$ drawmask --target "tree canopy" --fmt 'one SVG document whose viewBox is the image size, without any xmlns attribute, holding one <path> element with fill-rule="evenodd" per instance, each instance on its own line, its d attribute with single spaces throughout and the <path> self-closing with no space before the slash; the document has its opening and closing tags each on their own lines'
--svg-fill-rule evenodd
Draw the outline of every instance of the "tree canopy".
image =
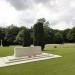
<svg viewBox="0 0 75 75">
<path fill-rule="evenodd" d="M 33 30 L 33 42 L 35 46 L 41 46 L 43 51 L 44 41 L 44 34 L 43 23 L 39 22 L 38 23 L 34 25 Z"/>
<path fill-rule="evenodd" d="M 2 39 L 2 42 L 4 46 L 13 45 L 17 45 L 30 46 L 31 44 L 38 45 L 42 47 L 42 51 L 43 49 L 45 45 L 45 44 L 49 44 L 58 43 L 58 44 L 63 43 L 75 43 L 75 27 L 74 27 L 71 29 L 61 30 L 57 30 L 50 28 L 50 23 L 48 21 L 47 22 L 45 18 L 40 18 L 42 19 L 38 19 L 36 23 L 31 28 L 27 28 L 24 26 L 18 27 L 14 25 L 13 24 L 5 28 L 1 27 L 0 28 L 0 43 Z"/>
</svg>

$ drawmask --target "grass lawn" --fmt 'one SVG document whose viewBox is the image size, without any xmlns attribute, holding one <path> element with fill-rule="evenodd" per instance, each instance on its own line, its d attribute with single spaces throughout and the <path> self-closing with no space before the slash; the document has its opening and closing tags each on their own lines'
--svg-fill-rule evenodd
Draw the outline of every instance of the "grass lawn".
<svg viewBox="0 0 75 75">
<path fill-rule="evenodd" d="M 45 52 L 56 54 L 64 56 L 60 58 L 58 58 L 47 60 L 40 61 L 34 62 L 23 64 L 16 65 L 2 68 L 0 68 L 0 75 L 75 75 L 75 48 L 45 48 Z M 0 46 L 0 57 L 10 55 L 14 54 L 13 53 L 13 51 L 14 47 L 7 47 L 1 48 Z"/>
</svg>

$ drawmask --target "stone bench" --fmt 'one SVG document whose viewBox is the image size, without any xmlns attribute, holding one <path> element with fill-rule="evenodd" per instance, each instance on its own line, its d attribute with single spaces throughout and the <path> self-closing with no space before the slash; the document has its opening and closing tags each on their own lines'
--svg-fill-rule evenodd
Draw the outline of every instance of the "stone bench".
<svg viewBox="0 0 75 75">
<path fill-rule="evenodd" d="M 22 57 L 29 56 L 27 57 L 35 56 L 41 54 L 42 54 L 41 47 L 40 46 L 36 46 L 34 47 L 16 47 L 14 50 L 14 56 L 17 57 Z"/>
</svg>

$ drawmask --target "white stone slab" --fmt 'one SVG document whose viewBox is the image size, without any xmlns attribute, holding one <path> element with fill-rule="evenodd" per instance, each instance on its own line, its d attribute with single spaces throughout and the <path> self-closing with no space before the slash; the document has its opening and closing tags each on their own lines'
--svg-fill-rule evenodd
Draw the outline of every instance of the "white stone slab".
<svg viewBox="0 0 75 75">
<path fill-rule="evenodd" d="M 40 46 L 36 46 L 34 47 L 16 47 L 14 50 L 14 56 L 17 57 L 21 57 L 30 56 L 34 56 L 42 53 L 41 48 Z"/>
<path fill-rule="evenodd" d="M 62 57 L 62 56 L 51 54 L 45 53 L 40 54 L 35 56 L 29 57 L 28 56 L 22 57 L 9 56 L 5 57 L 1 57 L 0 60 L 0 67 L 4 67 L 13 65 L 25 63 L 37 61 L 49 59 L 55 58 Z"/>
</svg>

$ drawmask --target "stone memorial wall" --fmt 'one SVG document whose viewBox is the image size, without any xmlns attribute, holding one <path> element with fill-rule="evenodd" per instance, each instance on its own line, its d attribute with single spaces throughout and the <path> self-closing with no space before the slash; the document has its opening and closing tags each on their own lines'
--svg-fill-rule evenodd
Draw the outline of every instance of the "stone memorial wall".
<svg viewBox="0 0 75 75">
<path fill-rule="evenodd" d="M 17 57 L 32 56 L 35 56 L 41 54 L 42 53 L 41 48 L 40 46 L 36 46 L 34 47 L 16 47 L 14 50 L 14 56 Z"/>
</svg>

